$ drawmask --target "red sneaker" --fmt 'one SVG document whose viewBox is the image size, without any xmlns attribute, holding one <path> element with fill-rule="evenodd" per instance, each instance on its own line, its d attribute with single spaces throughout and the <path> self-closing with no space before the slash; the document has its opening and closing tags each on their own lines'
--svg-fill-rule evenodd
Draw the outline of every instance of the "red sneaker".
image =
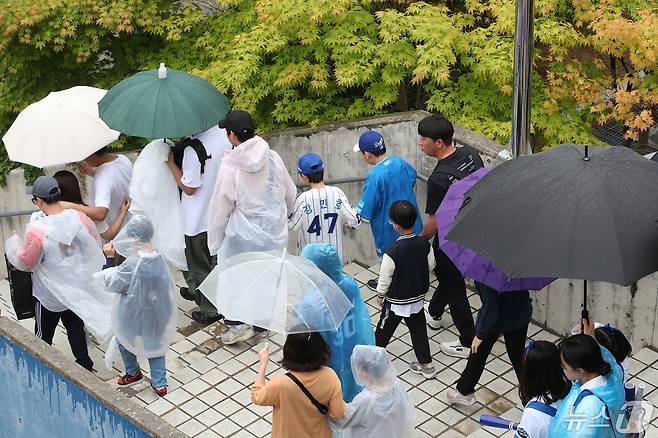
<svg viewBox="0 0 658 438">
<path fill-rule="evenodd" d="M 143 377 L 141 370 L 138 370 L 134 375 L 126 374 L 118 378 L 117 383 L 118 385 L 123 386 L 131 384 L 136 382 L 142 379 Z"/>
<path fill-rule="evenodd" d="M 154 387 L 152 383 L 150 385 L 153 391 L 160 397 L 162 397 L 166 395 L 167 393 L 167 386 L 159 387 L 158 388 Z"/>
</svg>

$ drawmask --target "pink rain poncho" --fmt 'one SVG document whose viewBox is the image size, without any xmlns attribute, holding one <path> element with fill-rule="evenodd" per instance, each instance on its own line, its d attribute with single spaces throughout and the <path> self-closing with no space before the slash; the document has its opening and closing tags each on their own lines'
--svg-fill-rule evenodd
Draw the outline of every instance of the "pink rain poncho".
<svg viewBox="0 0 658 438">
<path fill-rule="evenodd" d="M 286 247 L 288 238 L 287 217 L 293 206 L 297 191 L 295 185 L 279 155 L 270 149 L 266 141 L 260 137 L 256 136 L 226 152 L 219 171 L 209 208 L 208 225 L 208 246 L 211 254 L 217 254 L 220 263 L 230 257 L 243 252 L 254 251 L 279 250 Z"/>
<path fill-rule="evenodd" d="M 5 242 L 5 250 L 9 262 L 19 270 L 32 272 L 34 285 L 39 288 L 38 292 L 40 300 L 48 301 L 50 306 L 55 306 L 54 311 L 61 311 L 64 307 L 70 309 L 84 321 L 86 327 L 95 337 L 99 343 L 104 343 L 111 338 L 111 314 L 112 298 L 103 293 L 94 285 L 92 274 L 101 271 L 106 259 L 100 248 L 100 237 L 93 223 L 87 216 L 74 210 L 67 209 L 58 214 L 41 217 L 27 225 L 24 241 L 17 235 L 12 236 Z"/>
</svg>

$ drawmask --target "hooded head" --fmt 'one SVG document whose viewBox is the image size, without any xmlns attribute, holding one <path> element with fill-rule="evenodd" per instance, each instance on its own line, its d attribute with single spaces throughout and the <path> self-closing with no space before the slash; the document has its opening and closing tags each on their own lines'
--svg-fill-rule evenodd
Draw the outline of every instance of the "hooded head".
<svg viewBox="0 0 658 438">
<path fill-rule="evenodd" d="M 397 378 L 395 370 L 391 362 L 386 349 L 379 347 L 367 345 L 358 345 L 354 347 L 351 358 L 351 367 L 355 380 L 359 385 L 367 387 L 377 392 L 381 392 L 386 391 L 393 387 Z"/>
<path fill-rule="evenodd" d="M 301 256 L 306 258 L 313 262 L 316 266 L 335 282 L 338 283 L 343 279 L 343 267 L 339 256 L 334 245 L 330 244 L 309 244 L 304 247 Z"/>
<path fill-rule="evenodd" d="M 121 256 L 128 257 L 140 250 L 150 248 L 150 243 L 154 234 L 154 228 L 152 222 L 144 215 L 138 214 L 131 217 L 131 218 L 113 241 L 114 248 Z"/>
</svg>

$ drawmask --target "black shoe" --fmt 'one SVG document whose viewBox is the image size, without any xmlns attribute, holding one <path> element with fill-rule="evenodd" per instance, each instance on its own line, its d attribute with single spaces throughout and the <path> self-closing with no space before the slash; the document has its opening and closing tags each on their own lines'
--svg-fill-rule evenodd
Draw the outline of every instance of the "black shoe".
<svg viewBox="0 0 658 438">
<path fill-rule="evenodd" d="M 367 287 L 373 291 L 376 291 L 377 289 L 378 282 L 378 278 L 376 278 L 367 281 Z"/>
<path fill-rule="evenodd" d="M 195 301 L 195 296 L 188 291 L 190 290 L 186 287 L 180 287 L 179 291 L 182 298 L 186 299 L 184 300 Z"/>
<path fill-rule="evenodd" d="M 202 324 L 210 324 L 220 320 L 223 319 L 223 315 L 209 316 L 205 315 L 201 310 L 196 310 L 191 313 L 191 317 L 193 320 Z"/>
</svg>

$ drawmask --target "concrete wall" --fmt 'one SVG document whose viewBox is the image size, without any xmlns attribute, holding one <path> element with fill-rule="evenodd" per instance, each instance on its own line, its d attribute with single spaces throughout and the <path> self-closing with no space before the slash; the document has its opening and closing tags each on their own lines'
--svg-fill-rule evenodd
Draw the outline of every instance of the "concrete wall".
<svg viewBox="0 0 658 438">
<path fill-rule="evenodd" d="M 122 394 L 114 390 L 95 376 L 68 359 L 55 349 L 35 337 L 21 326 L 5 317 L 0 317 L 0 386 L 2 393 L 0 400 L 0 437 L 81 437 L 136 438 L 153 436 L 184 438 L 184 434 L 176 430 L 147 410 L 135 404 Z"/>
<path fill-rule="evenodd" d="M 265 134 L 273 149 L 278 151 L 296 182 L 300 183 L 295 170 L 298 157 L 305 152 L 318 152 L 326 163 L 325 179 L 329 181 L 343 179 L 364 179 L 369 169 L 358 154 L 351 151 L 362 131 L 375 128 L 384 135 L 389 153 L 400 156 L 415 166 L 419 175 L 428 177 L 434 167 L 436 161 L 425 156 L 417 146 L 417 123 L 429 113 L 418 111 L 324 125 L 315 128 L 282 130 Z M 610 322 L 626 334 L 636 349 L 644 345 L 658 347 L 658 324 L 655 319 L 658 312 L 658 275 L 654 274 L 627 288 L 609 284 L 590 282 L 589 307 L 593 316 L 597 321 Z M 561 334 L 566 334 L 579 319 L 582 290 L 582 281 L 559 280 L 544 290 L 534 294 L 534 319 L 540 324 Z M 370 228 L 361 225 L 357 230 L 345 232 L 345 261 L 357 260 L 369 265 L 377 263 Z M 0 211 L 29 209 L 33 208 L 26 193 L 21 170 L 17 170 L 8 176 L 8 186 L 0 192 Z M 495 165 L 495 156 L 504 147 L 478 134 L 457 126 L 455 136 L 458 143 L 467 143 L 479 149 L 487 165 Z M 22 231 L 26 217 L 0 221 L 2 243 L 12 230 Z M 360 182 L 339 184 L 353 204 L 357 203 L 364 185 Z M 424 210 L 426 184 L 419 180 L 416 186 L 418 205 Z M 289 248 L 295 249 L 295 236 L 290 235 Z M 4 265 L 0 265 L 0 273 L 5 274 Z M 136 154 L 128 154 L 133 160 Z"/>
</svg>

